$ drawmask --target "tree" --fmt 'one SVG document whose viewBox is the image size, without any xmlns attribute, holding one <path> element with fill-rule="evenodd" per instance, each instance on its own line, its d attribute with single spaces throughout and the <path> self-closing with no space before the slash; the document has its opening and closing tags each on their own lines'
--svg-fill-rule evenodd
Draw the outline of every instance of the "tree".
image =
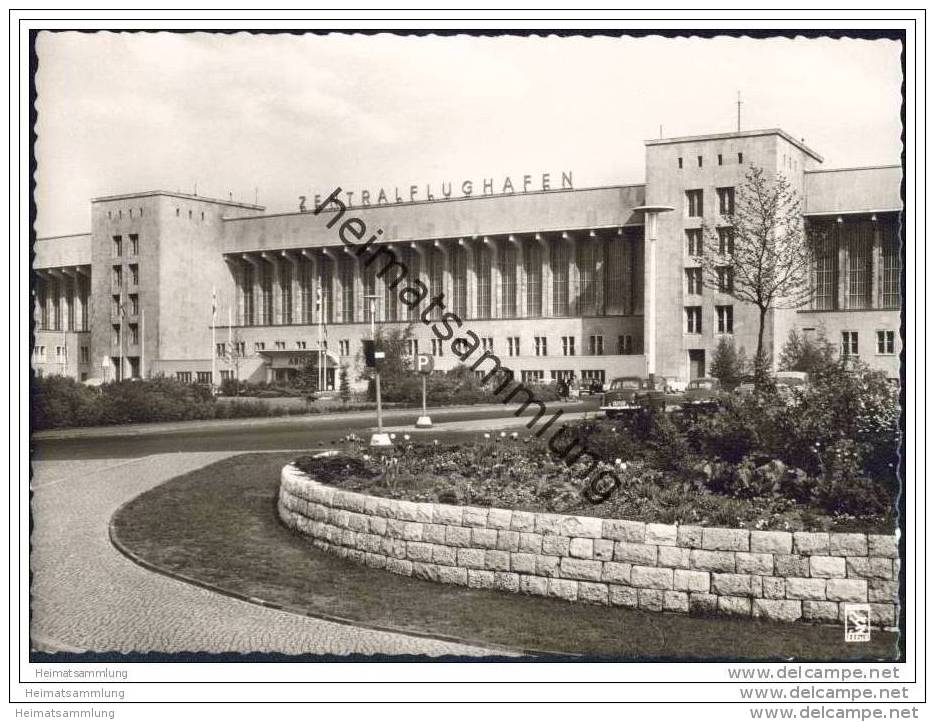
<svg viewBox="0 0 935 722">
<path fill-rule="evenodd" d="M 298 373 L 296 377 L 296 382 L 301 388 L 312 391 L 317 391 L 319 383 L 319 368 L 312 358 L 308 358 L 302 368 Z"/>
<path fill-rule="evenodd" d="M 347 366 L 343 364 L 340 369 L 339 383 L 340 397 L 344 405 L 346 406 L 350 399 L 350 387 Z"/>
<path fill-rule="evenodd" d="M 814 376 L 828 368 L 838 363 L 836 356 L 836 346 L 828 340 L 824 332 L 824 328 L 820 328 L 814 339 L 798 333 L 795 329 L 791 330 L 779 358 L 779 365 L 782 370 L 807 372 L 810 376 Z"/>
<path fill-rule="evenodd" d="M 229 385 L 234 388 L 235 395 L 240 395 L 240 368 L 241 362 L 245 355 L 244 343 L 239 329 L 232 331 L 231 340 L 225 346 L 224 359 L 233 371 L 233 383 Z"/>
<path fill-rule="evenodd" d="M 702 255 L 701 262 L 707 280 L 714 287 L 740 301 L 753 304 L 759 311 L 759 323 L 754 364 L 758 384 L 766 374 L 768 351 L 763 347 L 767 314 L 774 308 L 799 308 L 810 300 L 811 241 L 804 225 L 798 193 L 782 175 L 770 176 L 761 168 L 753 166 L 749 170 L 731 205 L 723 216 L 727 222 L 726 226 L 704 229 L 716 252 Z"/>
<path fill-rule="evenodd" d="M 404 327 L 386 329 L 381 327 L 376 328 L 376 348 L 384 352 L 384 358 L 380 361 L 381 392 L 383 401 L 403 401 L 415 398 L 417 391 L 422 387 L 412 370 L 412 362 L 410 352 L 410 343 L 413 339 L 413 326 L 410 324 Z M 375 400 L 374 369 L 365 367 L 361 362 L 362 369 L 359 379 L 368 381 L 368 399 Z M 358 352 L 358 358 L 362 359 L 362 353 Z"/>
<path fill-rule="evenodd" d="M 744 348 L 737 350 L 733 340 L 722 337 L 719 341 L 710 368 L 711 375 L 719 379 L 724 388 L 730 390 L 739 385 L 743 377 L 747 372 L 748 364 Z"/>
</svg>

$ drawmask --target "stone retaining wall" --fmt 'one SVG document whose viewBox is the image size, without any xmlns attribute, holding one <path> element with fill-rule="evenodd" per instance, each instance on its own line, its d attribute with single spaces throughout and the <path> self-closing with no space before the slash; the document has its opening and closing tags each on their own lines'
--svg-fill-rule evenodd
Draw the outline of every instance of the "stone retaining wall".
<svg viewBox="0 0 935 722">
<path fill-rule="evenodd" d="M 314 546 L 375 568 L 439 582 L 560 598 L 571 601 L 697 614 L 722 614 L 785 621 L 842 623 L 845 603 L 869 603 L 873 625 L 890 628 L 897 624 L 900 562 L 896 535 L 764 531 L 663 524 L 393 500 L 340 490 L 315 482 L 292 465 L 282 469 L 278 511 L 286 525 L 313 538 Z"/>
</svg>

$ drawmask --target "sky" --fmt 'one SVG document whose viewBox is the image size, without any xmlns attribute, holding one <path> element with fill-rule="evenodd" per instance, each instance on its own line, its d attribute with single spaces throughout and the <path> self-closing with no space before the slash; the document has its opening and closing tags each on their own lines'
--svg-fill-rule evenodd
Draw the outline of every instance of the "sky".
<svg viewBox="0 0 935 722">
<path fill-rule="evenodd" d="M 665 137 L 735 131 L 737 92 L 741 92 L 743 129 L 781 127 L 825 157 L 824 168 L 900 163 L 900 44 L 882 40 L 691 38 L 427 37 L 312 35 L 69 33 L 44 33 L 37 42 L 37 232 L 40 237 L 89 231 L 91 197 L 159 189 L 260 203 L 271 212 L 297 210 L 299 195 L 326 194 L 336 186 L 375 191 L 418 184 L 499 179 L 572 171 L 576 188 L 644 181 L 644 139 Z"/>
</svg>

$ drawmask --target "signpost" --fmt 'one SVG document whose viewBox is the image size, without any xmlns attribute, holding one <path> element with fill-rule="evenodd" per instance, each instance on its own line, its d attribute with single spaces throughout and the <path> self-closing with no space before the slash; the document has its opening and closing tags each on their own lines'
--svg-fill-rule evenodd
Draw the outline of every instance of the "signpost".
<svg viewBox="0 0 935 722">
<path fill-rule="evenodd" d="M 364 295 L 364 299 L 369 300 L 371 324 L 371 340 L 364 342 L 364 351 L 366 366 L 374 368 L 375 375 L 375 390 L 377 413 L 377 432 L 371 436 L 370 446 L 393 446 L 389 435 L 383 431 L 382 406 L 379 368 L 385 357 L 385 352 L 376 348 L 375 327 L 375 306 L 378 295 Z"/>
<path fill-rule="evenodd" d="M 431 420 L 427 413 L 426 405 L 426 393 L 427 377 L 434 369 L 434 360 L 432 356 L 427 354 L 418 354 L 415 359 L 416 371 L 422 375 L 422 415 L 417 419 L 416 428 L 430 428 L 432 424 Z"/>
</svg>

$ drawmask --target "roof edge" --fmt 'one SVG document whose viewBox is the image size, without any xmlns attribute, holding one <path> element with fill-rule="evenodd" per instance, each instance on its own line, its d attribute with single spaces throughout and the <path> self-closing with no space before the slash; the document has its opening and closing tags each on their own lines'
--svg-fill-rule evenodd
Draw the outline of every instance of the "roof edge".
<svg viewBox="0 0 935 722">
<path fill-rule="evenodd" d="M 249 209 L 261 211 L 266 210 L 265 206 L 243 202 L 213 198 L 212 197 L 161 190 L 153 190 L 151 191 L 146 191 L 95 197 L 91 199 L 91 203 L 103 202 L 134 198 L 139 198 L 153 196 L 165 196 L 185 199 Z"/>
<path fill-rule="evenodd" d="M 645 140 L 644 145 L 661 145 L 695 141 L 718 140 L 732 138 L 754 137 L 768 135 L 778 135 L 818 161 L 823 163 L 823 157 L 799 140 L 780 128 L 773 128 L 745 131 L 738 131 L 723 133 L 653 139 Z"/>
</svg>

